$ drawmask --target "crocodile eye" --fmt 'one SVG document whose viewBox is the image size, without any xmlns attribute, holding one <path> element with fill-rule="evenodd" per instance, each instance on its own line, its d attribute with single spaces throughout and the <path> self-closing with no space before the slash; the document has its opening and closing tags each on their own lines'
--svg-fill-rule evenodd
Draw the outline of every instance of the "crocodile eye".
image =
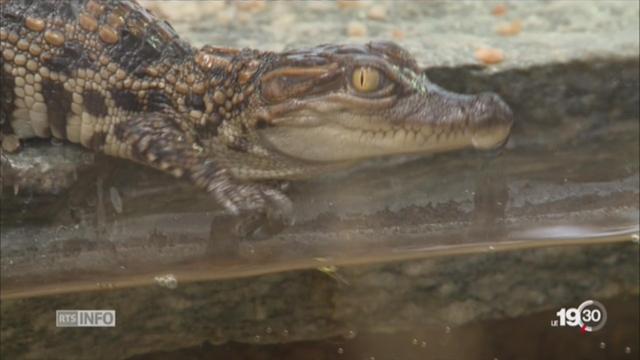
<svg viewBox="0 0 640 360">
<path fill-rule="evenodd" d="M 352 84 L 355 89 L 360 92 L 371 92 L 377 90 L 380 84 L 381 77 L 379 71 L 375 69 L 368 67 L 361 67 L 356 69 L 353 73 L 352 80 Z"/>
</svg>

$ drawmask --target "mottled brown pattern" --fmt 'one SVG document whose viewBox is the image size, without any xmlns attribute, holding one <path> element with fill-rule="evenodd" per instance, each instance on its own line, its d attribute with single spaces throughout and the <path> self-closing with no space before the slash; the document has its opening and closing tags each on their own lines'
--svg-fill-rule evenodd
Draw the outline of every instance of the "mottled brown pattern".
<svg viewBox="0 0 640 360">
<path fill-rule="evenodd" d="M 44 80 L 42 83 L 42 95 L 43 95 L 47 110 L 47 117 L 54 137 L 61 139 L 66 139 L 66 118 L 71 109 L 72 99 L 72 93 L 64 89 L 64 86 L 59 82 L 55 82 L 48 80 Z"/>
</svg>

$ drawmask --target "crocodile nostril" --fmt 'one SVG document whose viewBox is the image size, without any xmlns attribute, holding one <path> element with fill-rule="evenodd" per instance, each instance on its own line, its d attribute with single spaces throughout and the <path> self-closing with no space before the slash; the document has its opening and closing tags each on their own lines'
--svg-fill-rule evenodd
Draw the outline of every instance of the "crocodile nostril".
<svg viewBox="0 0 640 360">
<path fill-rule="evenodd" d="M 494 127 L 511 127 L 513 120 L 513 113 L 509 107 L 500 96 L 494 93 L 483 93 L 476 96 L 476 101 L 474 102 L 473 111 L 476 115 L 476 126 L 485 127 L 483 126 Z"/>
<path fill-rule="evenodd" d="M 494 111 L 494 115 L 497 121 L 510 127 L 513 122 L 513 114 L 510 108 L 499 96 L 495 95 L 494 105 L 495 103 Z"/>
</svg>

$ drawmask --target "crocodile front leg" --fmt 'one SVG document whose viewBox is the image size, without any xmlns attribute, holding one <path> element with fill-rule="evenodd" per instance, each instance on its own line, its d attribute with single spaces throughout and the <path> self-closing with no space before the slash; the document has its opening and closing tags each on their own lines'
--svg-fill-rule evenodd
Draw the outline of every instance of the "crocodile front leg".
<svg viewBox="0 0 640 360">
<path fill-rule="evenodd" d="M 258 232 L 274 233 L 291 222 L 292 205 L 289 199 L 279 189 L 260 182 L 245 182 L 234 178 L 226 168 L 219 166 L 221 162 L 216 160 L 216 154 L 207 151 L 196 141 L 192 135 L 177 126 L 180 115 L 168 108 L 161 112 L 134 114 L 126 121 L 114 125 L 111 137 L 107 135 L 107 141 L 102 150 L 108 153 L 113 148 L 120 150 L 120 155 L 170 174 L 178 178 L 185 178 L 208 192 L 231 213 L 242 216 L 239 224 L 236 228 L 236 235 L 243 237 L 251 237 Z M 110 144 L 108 139 L 113 139 L 114 143 Z"/>
</svg>

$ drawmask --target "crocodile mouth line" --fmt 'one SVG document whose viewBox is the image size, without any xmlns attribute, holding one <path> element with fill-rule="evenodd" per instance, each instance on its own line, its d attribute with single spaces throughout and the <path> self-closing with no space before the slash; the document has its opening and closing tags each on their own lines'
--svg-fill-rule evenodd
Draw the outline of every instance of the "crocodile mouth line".
<svg viewBox="0 0 640 360">
<path fill-rule="evenodd" d="M 346 125 L 342 122 L 336 122 L 330 121 L 313 127 L 281 126 L 266 130 L 263 134 L 265 140 L 270 143 L 281 153 L 296 158 L 313 161 L 328 162 L 363 159 L 370 157 L 409 154 L 429 154 L 473 146 L 474 129 L 461 127 L 444 127 L 439 129 L 429 126 L 420 127 L 404 126 L 381 127 L 377 128 L 371 127 L 363 128 Z M 295 138 L 299 141 L 290 141 Z"/>
<path fill-rule="evenodd" d="M 447 129 L 418 128 L 397 127 L 397 128 L 372 130 L 368 129 L 346 128 L 345 132 L 351 135 L 355 140 L 356 144 L 373 146 L 387 149 L 388 153 L 402 154 L 403 153 L 433 153 L 472 144 L 473 136 L 470 129 L 451 128 Z"/>
<path fill-rule="evenodd" d="M 387 128 L 369 129 L 358 128 L 338 125 L 346 131 L 356 135 L 359 140 L 368 139 L 374 140 L 378 139 L 382 140 L 392 138 L 396 140 L 408 140 L 415 143 L 428 144 L 437 144 L 450 138 L 460 138 L 466 136 L 470 136 L 470 129 L 467 128 L 453 127 L 441 129 L 435 129 L 432 127 L 412 127 L 400 126 Z"/>
</svg>

